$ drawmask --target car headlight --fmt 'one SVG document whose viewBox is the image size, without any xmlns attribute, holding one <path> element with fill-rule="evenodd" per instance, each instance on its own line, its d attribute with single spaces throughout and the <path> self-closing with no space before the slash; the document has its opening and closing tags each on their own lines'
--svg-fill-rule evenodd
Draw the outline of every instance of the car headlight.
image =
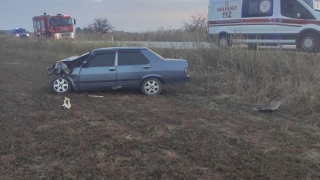
<svg viewBox="0 0 320 180">
<path fill-rule="evenodd" d="M 19 37 L 19 34 L 16 34 L 17 37 Z"/>
<path fill-rule="evenodd" d="M 29 34 L 27 34 L 27 37 L 29 37 Z"/>
<path fill-rule="evenodd" d="M 74 33 L 69 34 L 71 35 L 71 38 L 74 38 Z"/>
<path fill-rule="evenodd" d="M 189 68 L 185 68 L 184 72 L 187 74 L 187 69 Z"/>
<path fill-rule="evenodd" d="M 58 40 L 59 39 L 61 38 L 61 34 L 60 33 L 56 33 L 55 36 Z"/>
</svg>

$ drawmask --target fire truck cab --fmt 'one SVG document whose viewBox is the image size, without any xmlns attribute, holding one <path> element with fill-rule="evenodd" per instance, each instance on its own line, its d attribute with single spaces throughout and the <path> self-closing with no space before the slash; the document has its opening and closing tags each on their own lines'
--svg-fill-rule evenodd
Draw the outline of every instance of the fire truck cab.
<svg viewBox="0 0 320 180">
<path fill-rule="evenodd" d="M 38 38 L 43 38 L 43 37 L 55 39 L 69 38 L 73 39 L 75 36 L 73 25 L 77 24 L 76 23 L 76 20 L 67 15 L 58 14 L 55 16 L 46 15 L 46 13 L 43 14 L 45 15 L 37 16 L 36 16 L 32 18 L 33 22 L 34 32 L 34 36 Z"/>
<path fill-rule="evenodd" d="M 319 51 L 320 47 L 320 11 L 316 5 L 317 1 L 309 0 L 210 0 L 208 15 L 208 39 L 213 41 L 213 37 L 217 37 L 219 46 L 230 45 L 234 41 L 240 41 L 250 47 L 255 47 L 258 45 L 296 45 L 297 49 L 312 52 Z M 240 36 L 240 38 L 232 38 L 236 35 Z"/>
</svg>

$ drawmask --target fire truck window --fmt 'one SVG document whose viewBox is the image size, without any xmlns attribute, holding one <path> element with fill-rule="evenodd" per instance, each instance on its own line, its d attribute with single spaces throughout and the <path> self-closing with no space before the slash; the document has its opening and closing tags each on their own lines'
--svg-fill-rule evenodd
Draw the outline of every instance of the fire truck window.
<svg viewBox="0 0 320 180">
<path fill-rule="evenodd" d="M 60 26 L 72 25 L 73 23 L 71 18 L 57 18 L 54 20 L 55 24 L 55 25 Z"/>
<path fill-rule="evenodd" d="M 36 21 L 33 21 L 34 32 L 35 31 L 37 31 L 37 25 Z"/>
<path fill-rule="evenodd" d="M 243 0 L 242 13 L 242 17 L 259 17 L 272 16 L 273 12 L 273 0 Z"/>
<path fill-rule="evenodd" d="M 88 64 L 89 67 L 99 67 L 110 66 L 114 66 L 115 62 L 115 53 L 107 53 L 103 54 L 99 54 L 93 57 Z"/>
<path fill-rule="evenodd" d="M 282 15 L 290 18 L 307 19 L 315 19 L 315 18 L 305 7 L 295 0 L 281 0 L 281 13 Z M 300 14 L 300 17 L 298 17 L 298 14 Z"/>
</svg>

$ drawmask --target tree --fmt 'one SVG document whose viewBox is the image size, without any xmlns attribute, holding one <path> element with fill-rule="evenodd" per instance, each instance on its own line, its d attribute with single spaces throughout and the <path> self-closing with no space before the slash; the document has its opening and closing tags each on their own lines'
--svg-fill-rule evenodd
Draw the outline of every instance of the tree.
<svg viewBox="0 0 320 180">
<path fill-rule="evenodd" d="M 104 34 L 108 32 L 110 32 L 114 30 L 114 28 L 108 20 L 107 18 L 96 18 L 92 23 L 88 25 L 87 29 L 91 32 L 96 32 Z"/>
<path fill-rule="evenodd" d="M 82 29 L 80 27 L 76 27 L 75 32 L 78 33 L 82 32 Z"/>
<path fill-rule="evenodd" d="M 207 26 L 206 21 L 207 23 L 207 16 L 206 12 L 202 12 L 202 13 L 197 12 L 193 14 L 192 13 L 191 18 L 189 22 L 184 21 L 182 22 L 183 24 L 183 28 L 187 30 L 188 31 L 194 32 L 195 31 L 199 29 L 203 29 Z"/>
</svg>

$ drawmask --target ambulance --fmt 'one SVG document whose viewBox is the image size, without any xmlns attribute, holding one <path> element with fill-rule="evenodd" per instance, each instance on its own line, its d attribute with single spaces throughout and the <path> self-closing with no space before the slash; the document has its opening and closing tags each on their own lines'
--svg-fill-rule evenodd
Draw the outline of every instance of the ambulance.
<svg viewBox="0 0 320 180">
<path fill-rule="evenodd" d="M 296 45 L 297 49 L 312 52 L 318 51 L 320 47 L 320 12 L 317 8 L 318 2 L 320 0 L 210 0 L 208 10 L 208 39 L 211 40 L 217 39 L 218 46 L 226 46 L 230 45 L 236 41 L 240 41 L 252 48 L 255 48 L 259 45 Z"/>
</svg>

